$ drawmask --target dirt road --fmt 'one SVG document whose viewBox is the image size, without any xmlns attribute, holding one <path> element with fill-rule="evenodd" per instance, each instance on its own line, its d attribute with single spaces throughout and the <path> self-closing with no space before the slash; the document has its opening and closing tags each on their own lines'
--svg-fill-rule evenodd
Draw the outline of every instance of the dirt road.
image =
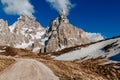
<svg viewBox="0 0 120 80">
<path fill-rule="evenodd" d="M 32 59 L 22 59 L 18 60 L 9 70 L 7 70 L 0 75 L 0 80 L 58 80 L 60 79 L 56 76 L 54 74 L 51 70 L 42 63 Z"/>
</svg>

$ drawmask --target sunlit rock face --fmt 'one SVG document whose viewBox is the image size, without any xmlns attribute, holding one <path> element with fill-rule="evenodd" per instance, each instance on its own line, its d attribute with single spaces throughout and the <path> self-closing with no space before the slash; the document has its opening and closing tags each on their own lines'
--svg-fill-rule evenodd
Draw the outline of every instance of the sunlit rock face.
<svg viewBox="0 0 120 80">
<path fill-rule="evenodd" d="M 83 30 L 76 27 L 69 23 L 69 19 L 68 21 L 67 16 L 65 10 L 62 10 L 58 17 L 53 21 L 51 23 L 49 28 L 46 28 L 46 29 L 41 26 L 39 22 L 38 22 L 34 19 L 27 16 L 21 15 L 15 23 L 9 27 L 8 28 L 8 23 L 3 20 L 0 20 L 0 38 L 1 36 L 0 43 L 2 45 L 8 45 L 13 47 L 26 49 L 31 50 L 34 52 L 41 53 L 48 52 L 52 52 L 60 50 L 67 47 L 70 47 L 78 45 L 83 44 L 89 43 L 89 41 L 86 35 L 86 34 Z"/>
<path fill-rule="evenodd" d="M 6 21 L 2 20 L 0 20 L 0 45 L 5 45 L 12 46 L 13 48 L 14 45 L 22 43 L 23 41 L 27 41 L 27 40 L 24 36 L 15 34 L 16 33 L 11 33 L 10 28 L 9 30 L 8 23 Z"/>
<path fill-rule="evenodd" d="M 83 30 L 76 27 L 69 23 L 69 20 L 67 18 L 66 13 L 63 9 L 60 14 L 55 20 L 51 22 L 50 28 L 49 28 L 47 33 L 45 34 L 48 36 L 48 40 L 44 43 L 46 44 L 45 47 L 45 51 L 48 52 L 52 52 L 60 50 L 66 47 L 76 46 L 77 45 L 89 43 L 89 41 L 87 37 L 85 32 Z"/>
<path fill-rule="evenodd" d="M 34 51 L 40 52 L 39 51 L 43 46 L 44 48 L 44 39 L 42 39 L 43 34 L 44 36 L 45 30 L 42 26 L 41 26 L 39 22 L 38 22 L 34 19 L 31 18 L 27 16 L 23 16 L 23 15 L 18 18 L 18 19 L 13 25 L 9 26 L 8 25 L 7 21 L 5 21 L 1 19 L 0 22 L 0 45 L 6 45 L 18 48 L 21 48 L 30 50 L 35 49 Z"/>
<path fill-rule="evenodd" d="M 43 48 L 44 46 L 44 39 L 42 39 L 42 37 L 45 33 L 45 29 L 41 26 L 39 22 L 38 22 L 34 19 L 27 16 L 21 15 L 18 19 L 12 26 L 10 29 L 11 32 L 17 35 L 21 35 L 28 40 L 26 41 L 28 42 L 22 41 L 24 42 L 17 45 L 15 45 L 15 47 L 20 48 L 26 48 L 30 50 L 34 49 L 38 49 L 36 50 L 38 53 L 42 46 Z"/>
</svg>

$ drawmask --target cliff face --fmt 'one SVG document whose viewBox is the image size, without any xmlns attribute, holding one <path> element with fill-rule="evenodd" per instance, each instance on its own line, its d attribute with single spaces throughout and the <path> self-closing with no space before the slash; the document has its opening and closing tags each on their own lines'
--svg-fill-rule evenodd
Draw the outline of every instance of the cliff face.
<svg viewBox="0 0 120 80">
<path fill-rule="evenodd" d="M 13 46 L 22 42 L 22 40 L 25 40 L 23 41 L 28 40 L 23 37 L 24 36 L 13 34 L 15 33 L 11 33 L 9 28 L 7 22 L 3 21 L 5 20 L 0 20 L 0 45 L 6 45 Z"/>
<path fill-rule="evenodd" d="M 46 42 L 45 48 L 46 52 L 51 52 L 60 50 L 66 47 L 76 46 L 77 45 L 89 43 L 89 41 L 87 37 L 85 32 L 83 30 L 76 27 L 69 23 L 69 21 L 66 16 L 65 13 L 64 15 L 62 11 L 60 15 L 58 16 L 60 17 L 55 18 L 57 19 L 52 22 L 51 23 L 50 28 L 49 28 L 47 33 L 45 34 L 48 36 L 48 40 Z"/>
<path fill-rule="evenodd" d="M 26 16 L 20 16 L 20 19 L 19 17 L 18 21 L 15 22 L 11 28 L 11 32 L 12 32 L 19 35 L 23 35 L 31 40 L 37 39 L 41 39 L 41 35 L 45 34 L 44 33 L 44 29 L 38 22 L 33 19 Z"/>
<path fill-rule="evenodd" d="M 48 52 L 52 52 L 60 50 L 64 48 L 78 45 L 83 44 L 89 43 L 89 41 L 87 37 L 85 32 L 83 30 L 76 27 L 69 23 L 69 20 L 68 20 L 64 10 L 60 13 L 60 14 L 55 20 L 51 22 L 50 27 L 47 29 L 43 28 L 40 24 L 40 23 L 36 21 L 36 20 L 23 15 L 19 17 L 17 21 L 10 27 L 8 27 L 8 23 L 3 20 L 0 20 L 0 27 L 1 45 L 7 45 L 18 48 L 22 48 L 26 49 L 31 50 L 38 53 L 41 52 L 41 53 Z"/>
<path fill-rule="evenodd" d="M 42 37 L 45 32 L 45 29 L 39 24 L 41 23 L 39 23 L 33 19 L 26 16 L 19 16 L 21 17 L 17 20 L 19 21 L 16 21 L 10 29 L 11 29 L 11 32 L 16 34 L 17 35 L 21 35 L 25 37 L 25 39 L 26 37 L 28 41 L 26 43 L 24 40 L 24 42 L 20 44 L 15 46 L 15 47 L 22 48 L 26 48 L 30 50 L 30 49 L 39 48 L 40 49 L 43 45 L 44 47 L 44 39 L 43 41 Z"/>
<path fill-rule="evenodd" d="M 44 46 L 44 39 L 42 39 L 42 35 L 45 33 L 45 29 L 36 21 L 33 19 L 26 16 L 20 16 L 20 17 L 12 26 L 8 27 L 8 23 L 1 19 L 0 22 L 0 45 L 6 45 L 18 48 L 22 48 L 26 49 L 25 48 L 29 50 L 34 49 L 38 47 L 39 47 L 39 49 Z"/>
<path fill-rule="evenodd" d="M 10 31 L 11 30 L 9 30 L 7 22 L 5 22 L 5 21 L 1 19 L 0 22 L 0 43 L 1 45 L 6 44 L 7 44 L 8 38 L 7 40 L 7 36 L 11 35 L 10 33 L 9 35 Z"/>
</svg>

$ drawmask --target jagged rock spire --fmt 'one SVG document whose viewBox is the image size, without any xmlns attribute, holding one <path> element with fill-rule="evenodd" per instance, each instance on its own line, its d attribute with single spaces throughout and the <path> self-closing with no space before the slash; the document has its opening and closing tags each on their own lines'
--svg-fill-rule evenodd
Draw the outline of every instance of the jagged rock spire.
<svg viewBox="0 0 120 80">
<path fill-rule="evenodd" d="M 66 11 L 63 9 L 62 8 L 60 15 L 60 17 L 66 19 Z"/>
<path fill-rule="evenodd" d="M 63 8 L 60 13 L 59 20 L 60 24 L 61 22 L 65 23 L 69 23 L 69 20 L 67 18 L 66 12 Z"/>
<path fill-rule="evenodd" d="M 0 33 L 4 33 L 7 32 L 5 33 L 9 32 L 8 24 L 7 21 L 2 20 L 4 19 L 0 19 Z"/>
<path fill-rule="evenodd" d="M 62 10 L 59 15 L 55 20 L 51 22 L 50 28 L 48 30 L 46 36 L 47 34 L 48 40 L 45 41 L 45 49 L 44 47 L 45 52 L 52 52 L 60 50 L 66 47 L 70 47 L 83 44 L 89 43 L 89 41 L 87 37 L 85 32 L 83 30 L 76 27 L 70 24 L 67 18 L 66 11 L 64 10 Z"/>
<path fill-rule="evenodd" d="M 58 17 L 53 21 L 51 23 L 51 28 L 53 25 L 56 30 L 57 26 L 58 26 L 62 23 L 69 23 L 69 20 L 67 18 L 66 12 L 63 8 L 63 10 L 60 11 L 62 12 L 60 12 Z"/>
</svg>

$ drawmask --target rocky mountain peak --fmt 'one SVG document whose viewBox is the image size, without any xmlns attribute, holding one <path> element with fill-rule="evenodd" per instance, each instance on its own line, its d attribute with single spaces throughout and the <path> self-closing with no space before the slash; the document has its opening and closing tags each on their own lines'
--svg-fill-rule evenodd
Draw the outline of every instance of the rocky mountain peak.
<svg viewBox="0 0 120 80">
<path fill-rule="evenodd" d="M 52 21 L 50 26 L 47 30 L 42 27 L 39 22 L 38 22 L 34 19 L 27 16 L 21 15 L 18 19 L 12 26 L 8 28 L 8 25 L 6 21 L 0 20 L 0 29 L 2 29 L 1 32 L 4 32 L 2 33 L 7 34 L 5 38 L 3 34 L 0 35 L 1 37 L 2 35 L 2 39 L 0 39 L 2 43 L 1 44 L 5 45 L 7 44 L 11 46 L 11 45 L 17 48 L 24 48 L 35 51 L 40 52 L 52 52 L 60 50 L 67 47 L 70 47 L 78 45 L 83 44 L 89 43 L 89 41 L 87 37 L 85 32 L 81 29 L 76 27 L 69 23 L 69 19 L 68 21 L 66 13 L 64 10 L 62 10 L 58 17 L 53 21 Z"/>
<path fill-rule="evenodd" d="M 7 21 L 5 21 L 2 19 L 0 19 L 0 33 L 6 33 L 10 31 L 8 27 L 8 25 Z"/>
<path fill-rule="evenodd" d="M 59 22 L 68 23 L 69 22 L 67 18 L 66 11 L 63 9 L 60 14 L 59 17 Z"/>
<path fill-rule="evenodd" d="M 65 10 L 62 10 L 58 17 L 53 21 L 52 20 L 51 25 L 54 29 L 53 25 L 57 27 L 58 26 L 63 23 L 67 23 L 65 24 L 69 23 L 69 19 L 68 21 L 67 16 Z"/>
<path fill-rule="evenodd" d="M 25 20 L 23 21 L 32 20 L 36 20 L 33 18 L 29 17 L 25 15 L 19 15 L 21 16 L 17 19 L 20 20 Z"/>
<path fill-rule="evenodd" d="M 62 10 L 60 14 L 55 20 L 51 22 L 50 28 L 49 28 L 47 33 L 45 34 L 48 36 L 48 40 L 46 41 L 45 50 L 47 52 L 51 52 L 60 50 L 64 48 L 78 45 L 83 44 L 89 43 L 89 41 L 87 37 L 85 32 L 81 29 L 76 27 L 69 23 L 69 19 L 68 21 L 66 14 L 64 10 Z"/>
<path fill-rule="evenodd" d="M 59 15 L 55 20 L 51 21 L 50 26 L 48 30 L 48 32 L 52 31 L 57 30 L 60 25 L 63 24 L 69 24 L 69 19 L 68 21 L 67 16 L 65 10 L 62 10 Z"/>
<path fill-rule="evenodd" d="M 7 21 L 5 21 L 1 19 L 0 22 L 0 45 L 7 45 L 12 46 L 16 44 L 18 44 L 22 41 L 19 41 L 22 39 L 18 39 L 21 37 L 12 33 L 11 32 L 8 26 L 8 25 Z"/>
<path fill-rule="evenodd" d="M 16 22 L 15 22 L 11 28 L 11 31 L 17 34 L 21 34 L 25 36 L 25 37 L 29 37 L 29 39 L 36 39 L 34 38 L 38 39 L 39 38 L 40 39 L 42 34 L 43 34 L 45 30 L 44 29 L 40 24 L 39 22 L 38 22 L 34 19 L 27 16 L 21 15 L 23 16 L 20 16 Z"/>
</svg>

